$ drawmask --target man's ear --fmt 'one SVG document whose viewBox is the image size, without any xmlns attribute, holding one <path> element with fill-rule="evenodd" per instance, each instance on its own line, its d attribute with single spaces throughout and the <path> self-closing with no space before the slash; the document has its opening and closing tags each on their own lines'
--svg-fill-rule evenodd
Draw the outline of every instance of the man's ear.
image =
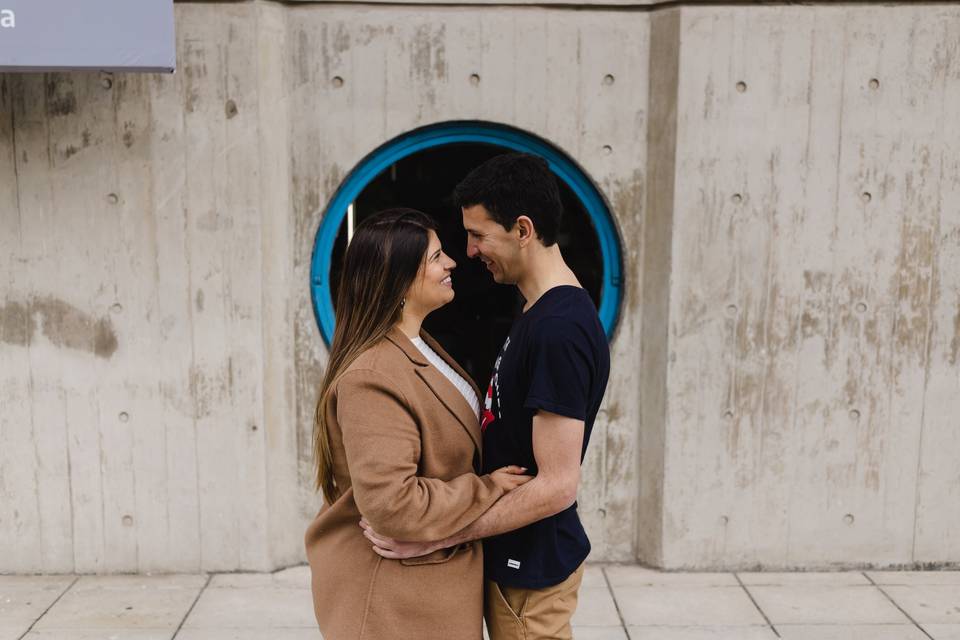
<svg viewBox="0 0 960 640">
<path fill-rule="evenodd" d="M 525 247 L 530 241 L 536 237 L 533 221 L 529 217 L 522 215 L 516 219 L 516 227 L 519 237 L 521 247 Z"/>
</svg>

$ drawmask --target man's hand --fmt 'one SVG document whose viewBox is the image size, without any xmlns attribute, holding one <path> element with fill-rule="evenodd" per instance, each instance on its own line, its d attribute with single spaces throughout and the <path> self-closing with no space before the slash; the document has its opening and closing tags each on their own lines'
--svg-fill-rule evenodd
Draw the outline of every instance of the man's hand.
<svg viewBox="0 0 960 640">
<path fill-rule="evenodd" d="M 362 518 L 360 525 L 364 532 L 364 536 L 373 544 L 373 550 L 382 557 L 390 559 L 407 559 L 427 555 L 444 547 L 439 542 L 408 542 L 395 540 L 377 534 L 366 520 Z"/>
</svg>

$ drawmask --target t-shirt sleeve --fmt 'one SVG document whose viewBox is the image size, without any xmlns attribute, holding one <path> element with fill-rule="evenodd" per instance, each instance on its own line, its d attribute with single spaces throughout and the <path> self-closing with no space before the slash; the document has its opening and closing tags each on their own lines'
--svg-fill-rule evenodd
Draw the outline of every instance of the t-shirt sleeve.
<svg viewBox="0 0 960 640">
<path fill-rule="evenodd" d="M 530 349 L 529 370 L 530 385 L 524 404 L 525 409 L 542 410 L 571 418 L 586 420 L 595 357 L 590 343 L 583 328 L 573 321 L 563 318 L 545 318 L 533 332 Z"/>
</svg>

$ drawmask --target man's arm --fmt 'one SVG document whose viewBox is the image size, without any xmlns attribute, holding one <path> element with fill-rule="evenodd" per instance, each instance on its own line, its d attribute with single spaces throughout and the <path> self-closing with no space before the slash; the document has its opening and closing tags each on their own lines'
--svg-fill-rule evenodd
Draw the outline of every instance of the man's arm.
<svg viewBox="0 0 960 640">
<path fill-rule="evenodd" d="M 406 558 L 419 556 L 466 542 L 496 535 L 520 528 L 565 510 L 575 502 L 580 478 L 580 465 L 585 422 L 541 410 L 533 417 L 532 434 L 533 453 L 538 467 L 537 476 L 524 485 L 506 494 L 474 522 L 456 534 L 433 543 L 413 543 L 394 540 L 377 534 L 367 523 L 361 523 L 376 552 L 386 558 Z"/>
</svg>

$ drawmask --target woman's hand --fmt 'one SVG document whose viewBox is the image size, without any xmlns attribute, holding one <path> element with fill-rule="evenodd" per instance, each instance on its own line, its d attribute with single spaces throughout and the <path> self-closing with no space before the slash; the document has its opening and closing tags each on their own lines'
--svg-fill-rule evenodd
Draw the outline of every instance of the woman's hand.
<svg viewBox="0 0 960 640">
<path fill-rule="evenodd" d="M 360 525 L 364 532 L 364 536 L 372 543 L 374 552 L 385 558 L 392 559 L 408 559 L 427 555 L 443 547 L 441 542 L 411 542 L 399 541 L 376 533 L 365 518 L 360 520 Z"/>
<path fill-rule="evenodd" d="M 495 484 L 505 492 L 509 492 L 519 487 L 533 479 L 534 476 L 524 475 L 528 468 L 513 465 L 502 467 L 489 474 Z"/>
</svg>

